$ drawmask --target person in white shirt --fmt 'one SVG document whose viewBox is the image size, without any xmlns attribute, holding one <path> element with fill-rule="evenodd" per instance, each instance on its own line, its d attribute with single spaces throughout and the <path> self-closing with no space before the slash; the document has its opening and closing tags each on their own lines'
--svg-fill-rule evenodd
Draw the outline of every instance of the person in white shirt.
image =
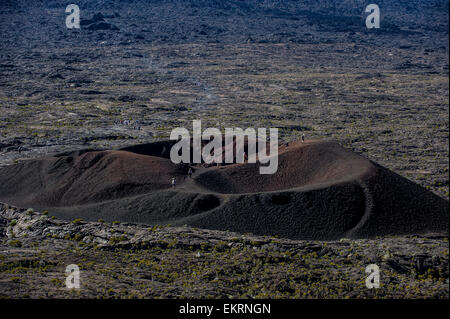
<svg viewBox="0 0 450 319">
<path fill-rule="evenodd" d="M 174 176 L 171 180 L 172 189 L 173 188 L 175 188 L 176 184 L 176 179 Z"/>
</svg>

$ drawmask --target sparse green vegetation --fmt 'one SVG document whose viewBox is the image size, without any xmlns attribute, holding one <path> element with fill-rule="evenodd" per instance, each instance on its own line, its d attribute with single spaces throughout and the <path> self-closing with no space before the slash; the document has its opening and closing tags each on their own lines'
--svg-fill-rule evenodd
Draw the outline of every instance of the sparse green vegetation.
<svg viewBox="0 0 450 319">
<path fill-rule="evenodd" d="M 10 240 L 9 243 L 10 246 L 17 247 L 22 247 L 22 242 L 19 240 Z"/>
</svg>

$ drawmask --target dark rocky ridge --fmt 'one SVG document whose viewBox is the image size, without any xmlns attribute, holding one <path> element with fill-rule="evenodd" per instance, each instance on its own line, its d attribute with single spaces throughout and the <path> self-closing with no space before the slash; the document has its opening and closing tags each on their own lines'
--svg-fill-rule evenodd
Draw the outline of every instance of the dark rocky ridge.
<svg viewBox="0 0 450 319">
<path fill-rule="evenodd" d="M 262 2 L 254 0 L 246 1 L 225 0 L 191 1 L 172 0 L 168 1 L 99 1 L 81 0 L 77 2 L 81 10 L 82 23 L 81 30 L 66 30 L 65 25 L 65 7 L 67 3 L 63 1 L 35 1 L 31 4 L 27 1 L 2 2 L 1 6 L 3 14 L 0 24 L 3 37 L 2 46 L 42 46 L 43 42 L 59 47 L 68 45 L 79 46 L 89 46 L 105 40 L 111 45 L 129 45 L 141 43 L 232 43 L 244 43 L 248 42 L 271 43 L 289 42 L 294 43 L 370 43 L 383 46 L 421 46 L 431 50 L 448 50 L 448 15 L 442 14 L 449 11 L 448 2 L 444 0 L 422 1 L 395 1 L 381 0 L 376 3 L 380 6 L 382 28 L 378 30 L 366 30 L 365 19 L 367 15 L 364 11 L 369 2 L 348 0 L 342 1 L 295 1 L 291 0 Z M 22 23 L 16 23 L 20 19 Z"/>
</svg>

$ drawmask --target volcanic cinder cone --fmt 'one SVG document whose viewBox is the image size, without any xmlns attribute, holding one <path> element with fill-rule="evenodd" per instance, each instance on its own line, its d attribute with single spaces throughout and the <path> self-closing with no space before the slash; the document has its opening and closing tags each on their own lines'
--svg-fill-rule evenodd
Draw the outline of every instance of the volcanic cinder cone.
<svg viewBox="0 0 450 319">
<path fill-rule="evenodd" d="M 364 238 L 388 235 L 420 234 L 436 232 L 448 233 L 449 205 L 447 201 L 416 184 L 332 142 L 326 141 L 306 141 L 305 143 L 295 142 L 279 147 L 279 170 L 273 175 L 259 175 L 259 163 L 248 163 L 206 167 L 201 165 L 195 166 L 193 178 L 187 177 L 188 165 L 174 165 L 168 157 L 173 142 L 161 142 L 134 146 L 118 150 L 95 151 L 89 150 L 61 154 L 36 160 L 26 161 L 0 169 L 0 200 L 13 205 L 49 210 L 53 215 L 67 219 L 82 218 L 89 220 L 121 221 L 154 224 L 190 225 L 196 227 L 268 235 L 297 239 L 309 239 Z M 175 176 L 178 182 L 176 188 L 171 188 L 170 179 Z"/>
</svg>

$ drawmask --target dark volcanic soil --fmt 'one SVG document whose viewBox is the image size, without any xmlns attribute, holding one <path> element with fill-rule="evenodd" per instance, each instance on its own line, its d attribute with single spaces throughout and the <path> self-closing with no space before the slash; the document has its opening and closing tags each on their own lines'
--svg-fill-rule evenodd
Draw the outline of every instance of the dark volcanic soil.
<svg viewBox="0 0 450 319">
<path fill-rule="evenodd" d="M 448 237 L 408 236 L 322 242 L 273 240 L 217 231 L 167 227 L 148 229 L 142 225 L 71 222 L 77 215 L 94 220 L 185 224 L 263 234 L 278 234 L 294 238 L 370 237 L 374 234 L 421 233 L 448 227 L 449 161 L 448 0 L 378 0 L 381 12 L 381 29 L 366 29 L 365 2 L 349 0 L 276 0 L 272 1 L 198 0 L 76 0 L 81 10 L 81 30 L 65 28 L 67 1 L 1 0 L 0 7 L 0 164 L 7 183 L 1 185 L 0 199 L 39 204 L 66 221 L 5 209 L 0 214 L 0 297 L 77 297 L 61 286 L 66 263 L 77 263 L 86 270 L 87 286 L 77 294 L 83 297 L 259 297 L 314 298 L 371 297 L 418 298 L 448 297 Z M 184 182 L 185 167 L 174 167 L 166 162 L 163 147 L 173 127 L 191 127 L 192 121 L 200 119 L 204 127 L 279 127 L 281 142 L 298 140 L 303 133 L 309 139 L 333 139 L 350 151 L 339 150 L 336 165 L 319 159 L 313 173 L 291 168 L 313 169 L 306 160 L 294 166 L 285 152 L 279 176 L 270 181 L 253 173 L 256 167 L 248 165 L 213 168 L 196 167 L 195 181 Z M 379 290 L 367 290 L 364 285 L 364 267 L 371 262 L 379 263 L 387 280 Z M 181 189 L 170 191 L 166 178 L 180 175 Z M 129 250 L 131 238 L 149 248 Z M 98 252 L 96 243 L 114 247 Z M 122 125 L 122 120 L 139 121 L 139 125 Z M 160 167 L 160 171 L 148 170 L 149 164 Z M 358 158 L 350 150 L 373 161 Z M 322 183 L 327 173 L 331 184 Z M 124 247 L 116 247 L 124 238 Z"/>
<path fill-rule="evenodd" d="M 205 168 L 196 167 L 192 178 L 187 177 L 187 166 L 173 164 L 169 158 L 134 153 L 129 151 L 86 151 L 79 155 L 64 154 L 39 160 L 26 161 L 0 169 L 0 200 L 16 205 L 48 210 L 58 216 L 68 219 L 82 218 L 95 221 L 100 218 L 108 221 L 137 222 L 151 224 L 165 224 L 188 225 L 202 228 L 215 229 L 299 239 L 334 239 L 344 237 L 372 237 L 386 235 L 422 234 L 433 232 L 448 232 L 448 202 L 434 194 L 386 169 L 334 143 L 325 141 L 290 142 L 279 149 L 279 169 L 274 175 L 259 175 L 259 164 L 247 163 Z M 162 143 L 145 145 L 147 153 L 158 153 Z M 170 179 L 174 175 L 179 181 L 175 189 L 170 189 Z M 143 145 L 131 148 L 143 153 Z"/>
</svg>

